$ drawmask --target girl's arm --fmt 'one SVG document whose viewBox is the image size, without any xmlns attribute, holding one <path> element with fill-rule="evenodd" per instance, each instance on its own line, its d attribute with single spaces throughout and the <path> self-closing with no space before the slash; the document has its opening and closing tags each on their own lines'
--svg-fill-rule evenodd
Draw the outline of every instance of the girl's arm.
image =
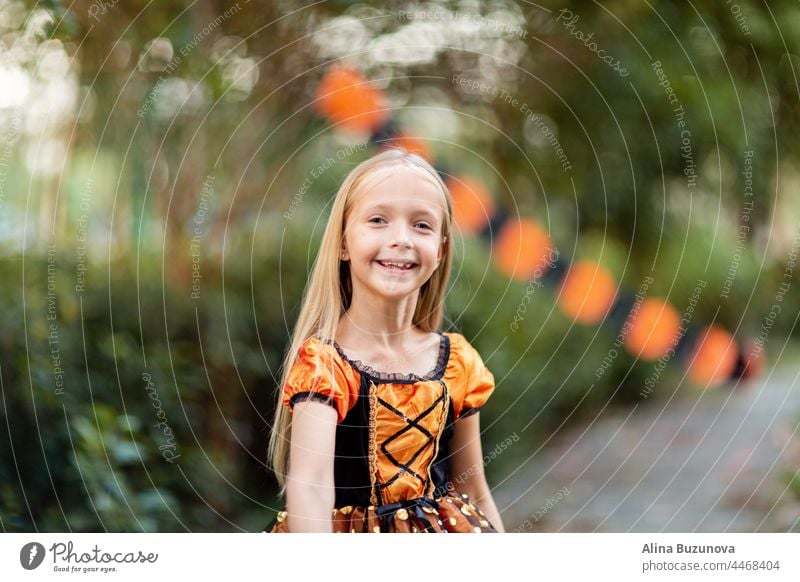
<svg viewBox="0 0 800 582">
<path fill-rule="evenodd" d="M 484 474 L 483 456 L 480 435 L 479 413 L 475 413 L 465 418 L 459 419 L 455 424 L 451 445 L 452 454 L 451 458 L 450 481 L 456 490 L 468 494 L 471 500 L 485 515 L 498 532 L 505 532 L 501 519 Z"/>
<path fill-rule="evenodd" d="M 288 529 L 292 532 L 332 532 L 332 512 L 335 500 L 334 471 L 335 440 L 337 413 L 335 409 L 323 403 L 312 401 L 305 401 L 296 403 L 293 410 L 291 429 L 291 438 L 286 490 Z"/>
</svg>

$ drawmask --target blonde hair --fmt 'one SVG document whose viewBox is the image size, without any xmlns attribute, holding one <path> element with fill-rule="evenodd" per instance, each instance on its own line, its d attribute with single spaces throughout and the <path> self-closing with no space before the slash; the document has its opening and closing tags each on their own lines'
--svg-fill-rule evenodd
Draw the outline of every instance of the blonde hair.
<svg viewBox="0 0 800 582">
<path fill-rule="evenodd" d="M 412 324 L 427 332 L 439 330 L 444 316 L 444 298 L 451 267 L 451 241 L 452 206 L 449 191 L 435 169 L 424 158 L 400 149 L 389 149 L 362 162 L 351 171 L 341 185 L 336 195 L 318 253 L 305 290 L 299 315 L 282 367 L 275 414 L 269 445 L 268 457 L 281 488 L 281 494 L 285 493 L 291 425 L 291 413 L 282 403 L 284 386 L 290 371 L 295 364 L 301 347 L 308 339 L 314 337 L 324 340 L 334 340 L 340 318 L 349 307 L 353 295 L 348 263 L 341 260 L 341 252 L 347 218 L 356 200 L 376 184 L 373 178 L 377 171 L 396 165 L 402 165 L 425 173 L 441 191 L 445 202 L 446 211 L 442 229 L 442 254 L 440 264 L 420 290 Z"/>
</svg>

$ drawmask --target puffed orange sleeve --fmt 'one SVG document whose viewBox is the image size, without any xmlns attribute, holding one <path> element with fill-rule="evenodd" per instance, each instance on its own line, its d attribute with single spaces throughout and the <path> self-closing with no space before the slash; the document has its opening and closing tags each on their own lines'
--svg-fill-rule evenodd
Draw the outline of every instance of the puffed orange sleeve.
<svg viewBox="0 0 800 582">
<path fill-rule="evenodd" d="M 451 359 L 447 372 L 451 387 L 456 418 L 466 417 L 474 413 L 487 402 L 495 387 L 495 381 L 492 373 L 485 365 L 477 350 L 460 334 L 449 334 L 451 339 Z"/>
<path fill-rule="evenodd" d="M 359 378 L 340 357 L 335 347 L 316 338 L 310 338 L 301 347 L 296 361 L 287 377 L 283 390 L 283 404 L 292 409 L 299 401 L 316 400 L 332 406 L 337 412 L 337 423 L 341 422 L 358 399 Z"/>
</svg>

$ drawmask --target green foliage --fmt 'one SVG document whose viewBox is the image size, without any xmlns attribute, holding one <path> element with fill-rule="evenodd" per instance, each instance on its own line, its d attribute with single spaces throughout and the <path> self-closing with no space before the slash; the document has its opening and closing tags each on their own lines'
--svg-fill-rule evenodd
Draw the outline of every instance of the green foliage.
<svg viewBox="0 0 800 582">
<path fill-rule="evenodd" d="M 138 267 L 117 263 L 109 267 L 110 286 L 101 284 L 104 265 L 93 265 L 88 271 L 100 281 L 78 296 L 73 293 L 74 266 L 55 258 L 56 269 L 46 260 L 26 259 L 26 302 L 17 301 L 4 311 L 0 343 L 15 359 L 3 359 L 3 417 L 12 432 L 0 465 L 2 521 L 9 531 L 98 531 L 194 531 L 232 529 L 258 530 L 270 514 L 258 505 L 231 522 L 229 518 L 242 498 L 263 500 L 270 483 L 264 465 L 267 433 L 282 336 L 275 312 L 260 311 L 261 343 L 256 332 L 249 292 L 250 273 L 236 272 L 227 275 L 235 290 L 222 311 L 213 290 L 194 303 L 171 282 L 163 280 L 159 263 L 147 256 Z M 275 265 L 270 259 L 251 274 L 265 284 L 258 290 L 258 304 L 269 300 Z M 4 260 L 3 292 L 8 298 L 20 295 L 10 283 L 21 261 Z M 291 297 L 298 296 L 300 288 L 296 284 Z M 47 274 L 53 295 L 48 296 Z"/>
</svg>

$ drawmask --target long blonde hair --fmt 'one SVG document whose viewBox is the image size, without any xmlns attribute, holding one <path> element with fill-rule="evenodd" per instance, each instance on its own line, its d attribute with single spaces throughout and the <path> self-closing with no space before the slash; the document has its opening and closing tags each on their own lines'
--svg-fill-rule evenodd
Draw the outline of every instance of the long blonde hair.
<svg viewBox="0 0 800 582">
<path fill-rule="evenodd" d="M 452 203 L 446 186 L 434 168 L 424 158 L 400 149 L 389 149 L 362 162 L 351 171 L 341 185 L 336 195 L 318 253 L 305 290 L 298 319 L 283 363 L 268 454 L 271 466 L 281 487 L 281 495 L 285 492 L 291 425 L 291 414 L 287 407 L 282 405 L 283 389 L 290 371 L 295 364 L 301 347 L 310 337 L 335 340 L 339 319 L 349 307 L 353 295 L 348 263 L 341 260 L 341 251 L 346 222 L 355 201 L 376 182 L 369 179 L 379 170 L 399 164 L 424 172 L 441 191 L 445 202 L 446 210 L 442 231 L 443 248 L 440 264 L 429 279 L 420 289 L 412 324 L 427 332 L 438 330 L 443 320 L 445 291 L 451 268 L 451 243 Z"/>
</svg>

